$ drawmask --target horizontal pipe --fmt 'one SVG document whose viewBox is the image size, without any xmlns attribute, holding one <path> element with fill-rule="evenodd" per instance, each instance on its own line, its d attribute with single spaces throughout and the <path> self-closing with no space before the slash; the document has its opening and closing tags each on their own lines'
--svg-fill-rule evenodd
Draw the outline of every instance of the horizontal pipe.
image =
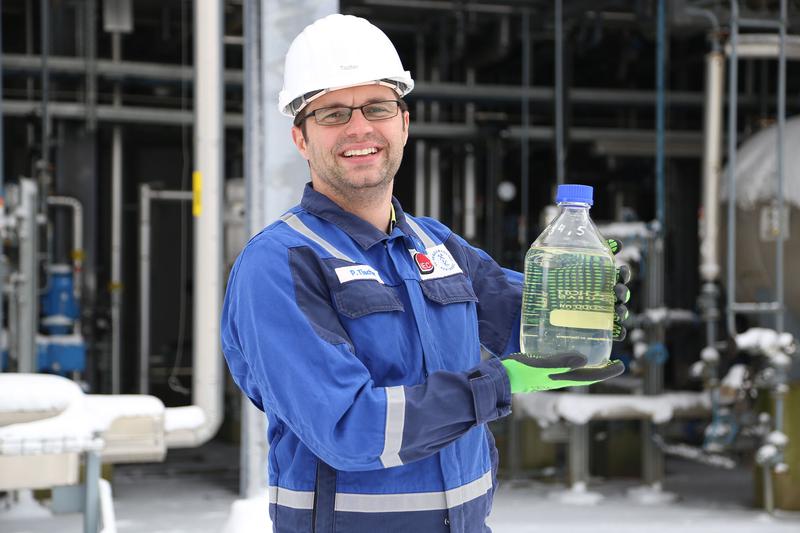
<svg viewBox="0 0 800 533">
<path fill-rule="evenodd" d="M 148 198 L 153 199 L 169 201 L 185 201 L 193 199 L 193 191 L 171 190 L 156 190 L 148 189 L 147 194 Z"/>
<path fill-rule="evenodd" d="M 143 79 L 180 82 L 181 81 L 191 82 L 194 78 L 194 67 L 176 64 L 126 61 L 96 60 L 96 74 L 102 77 L 118 81 L 128 79 Z M 86 61 L 83 57 L 48 56 L 48 68 L 52 74 L 60 73 L 82 76 L 86 75 Z M 7 54 L 2 57 L 2 66 L 4 70 L 15 71 L 34 72 L 38 73 L 41 69 L 41 60 L 38 55 L 18 54 Z M 242 85 L 244 77 L 242 70 L 226 70 L 223 76 L 225 83 L 231 85 Z"/>
<path fill-rule="evenodd" d="M 436 82 L 418 81 L 410 98 L 419 99 L 447 99 L 481 101 L 517 102 L 526 97 L 531 101 L 550 103 L 554 98 L 552 87 L 542 86 L 527 87 L 508 85 L 484 84 L 469 84 L 450 82 Z M 142 79 L 161 81 L 193 81 L 194 67 L 173 64 L 99 60 L 97 64 L 97 75 L 111 80 Z M 620 104 L 642 106 L 652 106 L 655 102 L 656 96 L 654 91 L 601 88 L 573 88 L 568 90 L 568 99 L 572 105 Z M 3 69 L 11 72 L 20 71 L 27 73 L 40 72 L 41 61 L 38 55 L 9 54 L 2 57 Z M 51 74 L 69 74 L 83 77 L 86 72 L 85 60 L 81 58 L 50 56 L 47 61 Z M 666 93 L 671 106 L 686 106 L 699 107 L 704 104 L 704 95 L 698 92 L 674 91 Z M 241 85 L 243 81 L 243 72 L 239 70 L 227 70 L 224 75 L 226 85 Z M 743 103 L 757 105 L 757 97 L 741 95 L 740 99 Z"/>
<path fill-rule="evenodd" d="M 98 121 L 104 122 L 150 124 L 175 125 L 194 125 L 194 115 L 191 110 L 182 111 L 177 109 L 127 106 L 99 105 L 96 109 L 96 117 Z M 85 120 L 86 107 L 83 103 L 51 102 L 48 107 L 51 118 L 64 119 Z M 5 100 L 2 104 L 2 111 L 5 116 L 23 116 L 34 115 L 39 112 L 40 105 L 36 102 Z M 241 128 L 243 124 L 243 115 L 236 113 L 226 113 L 224 123 L 227 128 Z"/>
<path fill-rule="evenodd" d="M 784 311 L 784 306 L 779 302 L 768 302 L 746 303 L 738 302 L 730 305 L 730 307 L 734 312 L 743 313 L 752 313 L 756 314 L 761 313 L 775 313 Z"/>
</svg>

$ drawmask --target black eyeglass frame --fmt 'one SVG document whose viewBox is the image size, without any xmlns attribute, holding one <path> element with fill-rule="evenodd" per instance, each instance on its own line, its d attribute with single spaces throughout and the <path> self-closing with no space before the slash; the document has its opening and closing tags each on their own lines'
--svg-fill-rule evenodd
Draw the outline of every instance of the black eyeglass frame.
<svg viewBox="0 0 800 533">
<path fill-rule="evenodd" d="M 351 120 L 354 110 L 360 110 L 365 119 L 369 121 L 374 122 L 391 119 L 399 115 L 401 111 L 406 112 L 408 108 L 404 100 L 400 99 L 393 100 L 384 100 L 368 102 L 360 106 L 332 106 L 320 108 L 312 111 L 294 120 L 294 126 L 299 127 L 310 117 L 314 117 L 315 122 L 319 125 L 324 127 L 345 125 Z M 397 103 L 397 109 L 394 115 L 380 118 L 370 119 L 364 112 L 364 108 L 370 106 L 390 102 Z M 320 123 L 317 118 L 316 113 L 322 111 L 333 109 L 349 109 L 349 114 L 346 121 L 333 124 Z"/>
</svg>

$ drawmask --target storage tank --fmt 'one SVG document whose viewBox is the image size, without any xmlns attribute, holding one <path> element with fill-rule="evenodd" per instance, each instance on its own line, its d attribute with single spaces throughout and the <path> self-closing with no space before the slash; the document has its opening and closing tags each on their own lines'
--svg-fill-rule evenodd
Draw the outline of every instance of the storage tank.
<svg viewBox="0 0 800 533">
<path fill-rule="evenodd" d="M 736 302 L 763 302 L 775 300 L 776 273 L 775 269 L 776 243 L 779 216 L 775 201 L 777 197 L 777 124 L 758 132 L 742 143 L 737 154 L 735 175 L 736 185 Z M 786 206 L 783 217 L 785 237 L 784 246 L 784 295 L 787 311 L 785 315 L 785 329 L 800 339 L 800 116 L 786 120 L 784 140 L 784 195 Z M 727 168 L 723 175 L 720 191 L 722 200 L 720 241 L 722 269 L 727 269 Z M 774 318 L 766 315 L 750 315 L 751 324 L 774 328 Z M 727 271 L 720 280 L 727 285 Z"/>
</svg>

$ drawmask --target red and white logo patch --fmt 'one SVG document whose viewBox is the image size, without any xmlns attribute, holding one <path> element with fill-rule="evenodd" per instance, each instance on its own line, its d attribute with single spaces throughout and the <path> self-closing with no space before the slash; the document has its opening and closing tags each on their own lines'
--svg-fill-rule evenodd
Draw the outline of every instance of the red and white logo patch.
<svg viewBox="0 0 800 533">
<path fill-rule="evenodd" d="M 434 265 L 432 261 L 423 253 L 418 252 L 414 255 L 414 259 L 420 272 L 423 274 L 431 274 L 434 270 Z"/>
</svg>

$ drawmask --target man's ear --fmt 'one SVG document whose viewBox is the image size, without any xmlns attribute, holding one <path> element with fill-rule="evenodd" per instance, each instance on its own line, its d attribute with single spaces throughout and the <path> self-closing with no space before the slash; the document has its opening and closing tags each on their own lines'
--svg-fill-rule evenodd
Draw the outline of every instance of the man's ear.
<svg viewBox="0 0 800 533">
<path fill-rule="evenodd" d="M 408 111 L 403 111 L 403 127 L 404 135 L 403 146 L 405 146 L 407 142 L 409 134 L 410 114 Z"/>
<path fill-rule="evenodd" d="M 309 159 L 308 152 L 307 142 L 300 127 L 293 126 L 291 131 L 292 139 L 301 156 L 307 160 Z"/>
</svg>

